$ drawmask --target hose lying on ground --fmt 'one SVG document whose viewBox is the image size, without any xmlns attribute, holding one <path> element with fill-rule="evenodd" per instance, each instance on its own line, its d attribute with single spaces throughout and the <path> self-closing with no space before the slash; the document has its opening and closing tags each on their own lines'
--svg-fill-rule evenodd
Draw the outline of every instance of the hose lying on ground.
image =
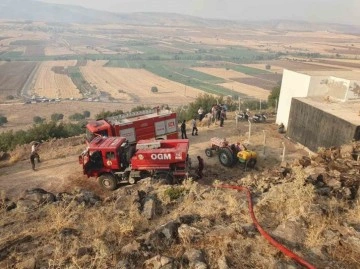
<svg viewBox="0 0 360 269">
<path fill-rule="evenodd" d="M 257 220 L 253 211 L 253 206 L 252 202 L 251 193 L 249 189 L 247 187 L 243 186 L 221 185 L 216 185 L 217 188 L 221 188 L 232 189 L 239 191 L 245 191 L 247 195 L 248 204 L 249 212 L 251 216 L 253 222 L 257 229 L 263 237 L 265 237 L 270 243 L 271 244 L 281 251 L 282 253 L 296 261 L 298 263 L 304 266 L 309 269 L 316 269 L 316 267 L 311 264 L 303 259 L 299 256 L 294 253 L 283 245 L 278 242 L 267 233 L 260 225 Z"/>
</svg>

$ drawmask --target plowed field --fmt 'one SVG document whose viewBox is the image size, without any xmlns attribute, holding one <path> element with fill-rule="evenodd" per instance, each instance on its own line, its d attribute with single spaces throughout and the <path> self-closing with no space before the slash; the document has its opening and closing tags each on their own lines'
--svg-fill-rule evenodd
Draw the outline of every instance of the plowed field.
<svg viewBox="0 0 360 269">
<path fill-rule="evenodd" d="M 11 95 L 15 96 L 19 94 L 23 86 L 27 80 L 33 69 L 35 68 L 36 64 L 35 62 L 7 62 L 0 65 L 0 100 L 7 96 Z"/>
<path fill-rule="evenodd" d="M 106 92 L 114 98 L 137 102 L 144 104 L 149 103 L 170 104 L 185 104 L 203 92 L 198 89 L 186 86 L 176 82 L 171 81 L 153 74 L 145 70 L 141 69 L 116 68 L 99 66 L 99 63 L 90 62 L 85 66 L 79 67 L 85 79 L 99 90 L 99 91 Z M 150 89 L 154 86 L 158 88 L 158 93 L 152 93 Z"/>
</svg>

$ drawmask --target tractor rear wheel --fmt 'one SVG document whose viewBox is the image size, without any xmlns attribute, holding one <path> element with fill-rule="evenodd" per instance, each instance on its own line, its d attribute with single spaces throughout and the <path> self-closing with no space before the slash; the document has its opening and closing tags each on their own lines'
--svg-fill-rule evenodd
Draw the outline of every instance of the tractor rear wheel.
<svg viewBox="0 0 360 269">
<path fill-rule="evenodd" d="M 211 149 L 210 148 L 206 148 L 208 149 L 205 149 L 205 153 L 207 157 L 212 157 L 213 155 L 213 153 Z"/>
<path fill-rule="evenodd" d="M 162 182 L 166 184 L 171 184 L 169 185 L 173 184 L 173 181 L 174 179 L 172 174 L 166 171 L 158 171 L 160 172 L 156 172 L 155 176 L 154 174 L 154 179 L 158 181 Z"/>
<path fill-rule="evenodd" d="M 247 167 L 252 168 L 254 168 L 256 164 L 257 160 L 254 158 L 250 158 L 252 159 L 248 160 Z"/>
<path fill-rule="evenodd" d="M 230 167 L 233 166 L 234 162 L 234 157 L 232 151 L 228 148 L 221 148 L 219 151 L 219 160 L 222 165 L 226 167 Z"/>
<path fill-rule="evenodd" d="M 98 179 L 98 181 L 101 187 L 105 190 L 109 190 L 111 191 L 116 189 L 117 185 L 117 181 L 115 177 L 111 174 L 102 174 Z"/>
</svg>

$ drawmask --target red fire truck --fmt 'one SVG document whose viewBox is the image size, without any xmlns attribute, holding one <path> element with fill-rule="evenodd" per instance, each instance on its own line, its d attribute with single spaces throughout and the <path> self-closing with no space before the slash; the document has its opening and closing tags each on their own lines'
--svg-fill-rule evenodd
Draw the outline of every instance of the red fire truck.
<svg viewBox="0 0 360 269">
<path fill-rule="evenodd" d="M 177 114 L 168 110 L 152 109 L 138 112 L 132 112 L 95 121 L 89 122 L 86 126 L 86 136 L 88 141 L 90 141 L 96 136 L 107 136 L 105 137 L 117 136 L 126 138 L 130 144 L 135 144 L 137 141 L 145 139 L 178 139 L 178 129 Z"/>
<path fill-rule="evenodd" d="M 155 140 L 139 140 L 134 153 L 134 147 L 130 145 L 124 137 L 103 137 L 97 136 L 88 144 L 88 148 L 79 156 L 79 162 L 83 167 L 83 173 L 89 177 L 97 177 L 100 185 L 105 189 L 110 190 L 114 190 L 120 182 L 126 182 L 133 184 L 138 180 L 145 177 L 150 176 L 159 180 L 163 180 L 167 183 L 171 184 L 175 178 L 187 176 L 188 171 L 189 157 L 188 159 L 189 140 L 185 139 Z"/>
</svg>

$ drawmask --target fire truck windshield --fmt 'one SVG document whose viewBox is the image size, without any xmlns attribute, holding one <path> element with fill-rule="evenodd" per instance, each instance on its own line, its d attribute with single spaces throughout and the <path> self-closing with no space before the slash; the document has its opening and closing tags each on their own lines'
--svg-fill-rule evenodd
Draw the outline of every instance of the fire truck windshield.
<svg viewBox="0 0 360 269">
<path fill-rule="evenodd" d="M 90 142 L 95 136 L 96 135 L 87 129 L 86 130 L 86 140 Z"/>
</svg>

